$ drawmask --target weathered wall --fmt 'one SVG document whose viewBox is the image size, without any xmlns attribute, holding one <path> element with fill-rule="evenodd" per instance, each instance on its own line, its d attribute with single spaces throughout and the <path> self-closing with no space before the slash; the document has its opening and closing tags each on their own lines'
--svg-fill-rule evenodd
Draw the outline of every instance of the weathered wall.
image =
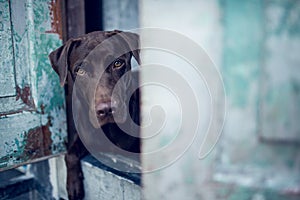
<svg viewBox="0 0 300 200">
<path fill-rule="evenodd" d="M 193 1 L 165 1 L 143 0 L 140 7 L 141 27 L 148 26 L 166 28 L 180 32 L 191 38 L 204 48 L 220 70 L 223 78 L 227 96 L 227 112 L 225 125 L 220 140 L 213 151 L 203 160 L 198 160 L 198 152 L 202 141 L 196 140 L 188 151 L 184 153 L 182 157 L 172 165 L 152 173 L 143 175 L 145 199 L 152 199 L 288 199 L 295 199 L 299 198 L 300 173 L 299 128 L 298 120 L 300 103 L 298 91 L 300 62 L 298 54 L 300 45 L 299 36 L 299 26 L 300 6 L 299 1 L 262 1 L 258 0 L 242 1 L 237 0 Z M 153 90 L 143 90 L 143 109 L 147 108 L 155 98 L 167 99 L 169 95 Z M 149 53 L 144 58 L 144 62 L 156 61 L 179 69 L 180 62 L 173 61 L 169 58 Z M 144 142 L 144 150 L 161 147 L 171 141 L 168 137 L 161 137 L 156 143 Z M 170 109 L 175 111 L 170 115 L 173 121 L 168 128 L 170 137 L 180 121 L 176 112 L 176 107 L 169 103 Z M 166 159 L 162 155 L 152 160 L 153 163 Z M 144 168 L 151 167 L 151 162 L 144 162 Z M 204 110 L 204 118 L 208 116 L 207 110 Z M 206 90 L 199 85 L 199 91 Z M 206 97 L 203 91 L 204 103 Z M 203 133 L 199 131 L 200 138 Z"/>
<path fill-rule="evenodd" d="M 215 180 L 236 183 L 240 185 L 252 187 L 270 188 L 284 193 L 298 188 L 300 175 L 297 169 L 299 165 L 299 123 L 295 122 L 299 116 L 299 101 L 297 89 L 300 79 L 295 77 L 299 72 L 300 59 L 296 56 L 300 42 L 299 38 L 300 34 L 298 21 L 300 4 L 293 1 L 249 1 L 245 2 L 228 0 L 229 1 L 221 1 L 224 15 L 224 44 L 222 70 L 225 84 L 227 90 L 228 108 L 227 122 L 224 128 L 224 136 L 220 143 L 216 166 Z"/>
</svg>

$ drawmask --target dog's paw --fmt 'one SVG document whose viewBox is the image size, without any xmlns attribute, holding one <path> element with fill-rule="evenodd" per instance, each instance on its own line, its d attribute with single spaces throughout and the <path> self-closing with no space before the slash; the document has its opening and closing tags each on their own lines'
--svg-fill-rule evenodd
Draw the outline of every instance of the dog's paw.
<svg viewBox="0 0 300 200">
<path fill-rule="evenodd" d="M 81 174 L 80 175 L 70 176 L 68 176 L 67 181 L 67 188 L 68 196 L 69 200 L 82 200 L 84 196 L 83 178 Z"/>
</svg>

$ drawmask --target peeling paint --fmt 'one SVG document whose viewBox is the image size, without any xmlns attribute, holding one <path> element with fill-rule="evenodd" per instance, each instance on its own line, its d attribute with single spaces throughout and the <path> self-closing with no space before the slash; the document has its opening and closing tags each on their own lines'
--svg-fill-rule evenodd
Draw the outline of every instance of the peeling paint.
<svg viewBox="0 0 300 200">
<path fill-rule="evenodd" d="M 52 116 L 52 123 L 50 127 L 49 128 L 52 134 L 51 137 L 52 141 L 52 153 L 54 154 L 58 153 L 63 149 L 65 148 L 65 144 L 67 143 L 67 138 L 65 132 L 66 130 L 63 128 L 67 126 L 66 121 L 63 119 L 66 119 L 66 113 L 64 109 L 54 109 L 51 113 L 50 115 Z"/>
<path fill-rule="evenodd" d="M 31 91 L 29 86 L 25 86 L 24 88 L 20 88 L 18 85 L 16 88 L 16 101 L 20 99 L 24 102 L 23 103 L 31 107 L 35 107 L 35 104 L 33 99 L 31 95 Z"/>
<path fill-rule="evenodd" d="M 62 14 L 61 1 L 59 0 L 52 0 L 49 4 L 50 15 L 51 19 L 51 29 L 50 31 L 46 31 L 46 33 L 54 33 L 58 34 L 60 39 L 64 38 L 63 37 L 62 26 Z"/>
<path fill-rule="evenodd" d="M 3 96 L 14 95 L 15 91 L 14 90 L 15 81 L 14 80 L 13 63 L 12 54 L 13 50 L 13 46 L 11 42 L 12 38 L 11 33 L 10 20 L 9 9 L 9 5 L 8 1 L 0 1 L 0 33 L 0 42 L 1 46 L 0 48 L 1 52 L 0 57 L 0 82 L 1 88 L 0 93 L 0 97 Z"/>
<path fill-rule="evenodd" d="M 39 160 L 46 156 L 55 155 L 59 154 L 65 151 L 65 142 L 67 137 L 66 130 L 65 101 L 63 88 L 60 87 L 58 77 L 52 69 L 47 55 L 62 44 L 62 25 L 60 0 L 14 0 L 10 1 L 5 1 L 5 6 L 0 6 L 0 11 L 5 8 L 8 11 L 0 13 L 0 17 L 6 17 L 6 26 L 10 26 L 9 34 L 12 38 L 8 40 L 11 44 L 9 59 L 15 63 L 5 65 L 5 68 L 14 67 L 13 91 L 3 88 L 5 90 L 0 99 L 0 171 L 9 168 L 22 164 Z M 0 50 L 9 52 L 7 46 L 1 45 Z M 0 74 L 6 76 L 7 73 L 0 68 Z M 8 30 L 0 30 L 1 36 Z"/>
<path fill-rule="evenodd" d="M 38 127 L 31 129 L 26 133 L 25 132 L 25 137 L 26 139 L 24 140 L 26 144 L 24 148 L 24 153 L 20 156 L 27 159 L 32 159 L 39 158 L 43 156 L 51 155 L 52 153 L 52 147 L 51 149 L 52 144 L 51 133 L 49 127 L 51 124 L 50 122 L 45 125 L 40 127 Z"/>
</svg>

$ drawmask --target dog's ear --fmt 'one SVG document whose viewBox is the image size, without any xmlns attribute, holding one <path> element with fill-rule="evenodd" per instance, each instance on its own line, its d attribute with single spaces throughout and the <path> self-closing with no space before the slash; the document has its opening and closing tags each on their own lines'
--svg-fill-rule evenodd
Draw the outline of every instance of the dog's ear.
<svg viewBox="0 0 300 200">
<path fill-rule="evenodd" d="M 114 31 L 109 31 L 105 32 L 105 34 L 107 37 L 111 37 L 115 35 L 120 36 L 126 42 L 129 47 L 130 51 L 131 51 L 133 56 L 139 64 L 141 64 L 140 55 L 139 56 L 140 52 L 139 48 L 140 46 L 139 35 L 135 33 L 129 32 L 125 32 L 118 30 L 112 30 Z"/>
<path fill-rule="evenodd" d="M 60 81 L 60 85 L 62 86 L 65 84 L 68 72 L 69 66 L 69 57 L 71 53 L 72 49 L 80 44 L 81 40 L 79 39 L 70 39 L 62 46 L 55 50 L 49 54 L 49 58 L 51 63 L 51 65 L 55 72 L 59 75 Z"/>
<path fill-rule="evenodd" d="M 120 35 L 126 42 L 128 44 L 133 56 L 136 60 L 138 64 L 141 64 L 140 56 L 140 52 L 139 47 L 140 49 L 140 44 L 139 35 L 135 33 L 127 32 L 121 32 Z"/>
</svg>

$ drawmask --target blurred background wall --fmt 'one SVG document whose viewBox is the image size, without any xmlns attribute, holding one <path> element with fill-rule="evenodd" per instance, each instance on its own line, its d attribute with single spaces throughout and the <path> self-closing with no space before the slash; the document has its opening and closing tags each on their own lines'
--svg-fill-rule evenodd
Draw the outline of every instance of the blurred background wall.
<svg viewBox="0 0 300 200">
<path fill-rule="evenodd" d="M 205 107 L 209 101 L 209 96 L 201 80 L 191 80 L 195 87 L 199 88 L 198 94 L 203 96 L 203 101 L 197 103 L 203 106 L 202 112 L 203 127 L 199 129 L 198 138 L 179 160 L 169 166 L 151 173 L 143 175 L 145 199 L 246 199 L 299 199 L 300 193 L 300 94 L 300 1 L 286 0 L 213 0 L 209 1 L 201 0 L 182 1 L 178 0 L 141 0 L 140 5 L 140 27 L 157 27 L 170 29 L 185 35 L 199 44 L 207 53 L 221 73 L 226 90 L 227 110 L 225 123 L 221 137 L 214 149 L 205 159 L 198 159 L 199 148 L 202 141 L 209 115 Z M 176 112 L 176 105 L 169 103 L 166 110 L 175 110 L 168 119 L 172 122 L 168 123 L 164 130 L 166 137 L 161 137 L 156 141 L 145 141 L 143 145 L 145 151 L 161 147 L 173 138 L 175 133 L 172 127 L 177 125 L 179 118 Z M 150 51 L 145 51 L 143 57 L 145 63 L 156 61 L 165 65 L 171 66 L 180 71 L 182 63 L 171 56 L 162 54 L 158 55 Z M 152 102 L 159 98 L 163 104 L 171 99 L 166 93 L 149 89 L 143 89 L 143 109 L 149 110 Z M 164 159 L 166 155 L 162 155 L 144 162 L 145 169 Z M 145 78 L 148 74 L 142 74 Z"/>
</svg>

